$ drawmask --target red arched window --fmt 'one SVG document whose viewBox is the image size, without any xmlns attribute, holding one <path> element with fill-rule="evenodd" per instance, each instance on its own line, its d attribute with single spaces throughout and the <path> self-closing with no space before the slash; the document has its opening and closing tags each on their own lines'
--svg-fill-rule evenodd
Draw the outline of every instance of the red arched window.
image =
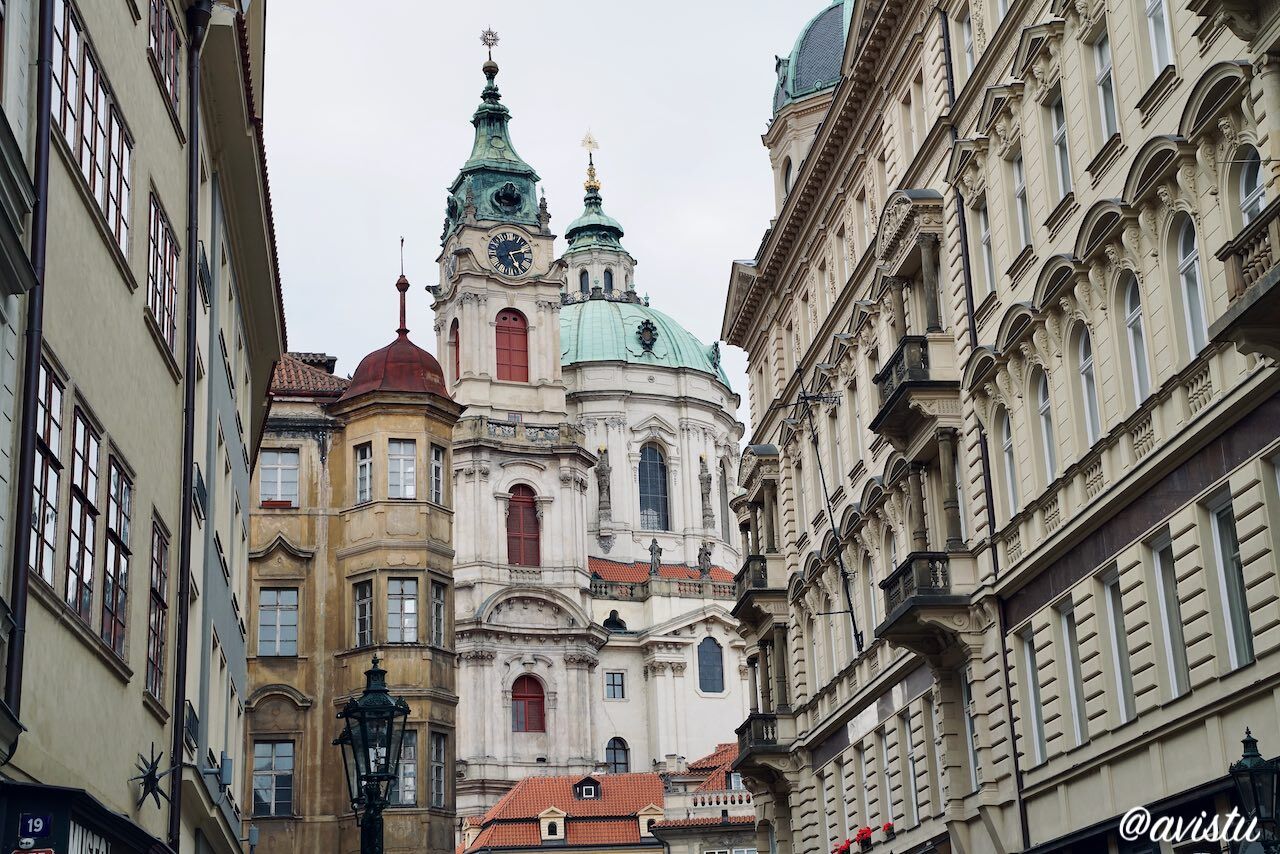
<svg viewBox="0 0 1280 854">
<path fill-rule="evenodd" d="M 508 561 L 511 565 L 526 566 L 540 566 L 540 535 L 534 491 L 528 486 L 518 485 L 512 491 L 509 503 L 507 519 Z"/>
<path fill-rule="evenodd" d="M 531 675 L 521 675 L 514 683 L 512 690 L 512 732 L 545 732 L 544 691 L 541 682 Z"/>
<path fill-rule="evenodd" d="M 460 377 L 460 347 L 459 324 L 458 320 L 454 319 L 451 325 L 449 334 L 448 345 L 452 351 L 453 379 L 456 382 Z"/>
<path fill-rule="evenodd" d="M 496 326 L 497 378 L 502 381 L 529 382 L 528 368 L 527 321 L 519 311 L 512 309 L 504 309 L 497 315 Z"/>
</svg>

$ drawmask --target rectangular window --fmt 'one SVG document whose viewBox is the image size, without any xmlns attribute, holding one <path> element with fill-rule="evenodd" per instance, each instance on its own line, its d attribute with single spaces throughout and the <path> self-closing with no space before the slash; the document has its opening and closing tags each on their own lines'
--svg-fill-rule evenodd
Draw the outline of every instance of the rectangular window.
<svg viewBox="0 0 1280 854">
<path fill-rule="evenodd" d="M 149 47 L 152 56 L 159 70 L 165 92 L 174 107 L 179 103 L 180 84 L 179 79 L 179 63 L 180 41 L 179 30 L 165 0 L 151 0 L 150 12 Z"/>
<path fill-rule="evenodd" d="M 84 28 L 69 4 L 63 0 L 54 0 L 54 89 L 52 103 L 53 121 L 75 154 L 88 189 L 119 247 L 127 251 L 128 241 L 132 144 L 109 86 L 84 36 Z"/>
<path fill-rule="evenodd" d="M 1113 571 L 1103 578 L 1106 603 L 1107 626 L 1110 636 L 1112 659 L 1112 667 L 1117 695 L 1117 708 L 1121 724 L 1130 720 L 1135 716 L 1135 701 L 1127 633 L 1124 620 L 1124 610 L 1119 575 Z"/>
<path fill-rule="evenodd" d="M 436 808 L 442 808 L 446 805 L 447 787 L 446 771 L 447 767 L 447 735 L 442 733 L 434 732 L 430 734 L 431 744 L 430 748 L 431 776 L 431 807 Z"/>
<path fill-rule="evenodd" d="M 1220 592 L 1224 606 L 1224 618 L 1228 633 L 1231 666 L 1235 668 L 1254 661 L 1254 655 L 1251 624 L 1246 596 L 1246 588 L 1233 508 L 1229 501 L 1213 511 L 1215 538 L 1219 570 Z"/>
<path fill-rule="evenodd" d="M 903 746 L 903 764 L 905 801 L 904 805 L 905 813 L 904 817 L 907 824 L 915 824 L 919 822 L 919 801 L 917 768 L 910 712 L 905 712 L 901 715 Z"/>
<path fill-rule="evenodd" d="M 807 531 L 809 526 L 807 514 L 806 485 L 803 464 L 797 459 L 794 464 L 794 476 L 793 489 L 795 494 L 796 508 L 796 520 L 797 536 Z"/>
<path fill-rule="evenodd" d="M 875 735 L 877 752 L 876 757 L 877 772 L 876 781 L 879 803 L 879 814 L 881 822 L 892 821 L 893 816 L 890 790 L 888 782 L 888 761 L 887 740 L 884 731 L 880 729 Z"/>
<path fill-rule="evenodd" d="M 288 741 L 256 742 L 254 746 L 253 787 L 253 815 L 264 817 L 291 816 L 293 812 L 294 744 Z"/>
<path fill-rule="evenodd" d="M 37 574 L 51 586 L 54 581 L 59 487 L 62 465 L 59 459 L 61 440 L 63 386 L 45 361 L 40 362 L 36 406 L 36 455 L 33 487 L 29 570 Z"/>
<path fill-rule="evenodd" d="M 961 677 L 961 693 L 967 750 L 971 791 L 976 791 L 979 784 L 978 765 L 978 744 L 976 720 L 974 708 L 972 689 L 969 675 L 966 671 Z"/>
<path fill-rule="evenodd" d="M 433 503 L 443 505 L 444 501 L 445 466 L 445 451 L 443 447 L 436 445 L 431 445 L 430 499 Z"/>
<path fill-rule="evenodd" d="M 391 579 L 388 583 L 387 606 L 387 643 L 417 643 L 418 637 L 417 582 L 413 579 Z"/>
<path fill-rule="evenodd" d="M 156 196 L 153 192 L 150 196 L 148 265 L 148 308 L 168 348 L 173 351 L 176 345 L 176 325 L 178 262 L 179 255 L 177 238 Z"/>
<path fill-rule="evenodd" d="M 394 499 L 411 499 L 416 497 L 416 448 L 414 440 L 390 440 L 388 444 L 388 497 Z"/>
<path fill-rule="evenodd" d="M 432 609 L 432 634 L 431 641 L 434 646 L 441 647 L 446 647 L 447 621 L 446 599 L 447 591 L 445 584 L 433 581 L 431 585 Z"/>
<path fill-rule="evenodd" d="M 298 609 L 299 597 L 297 588 L 264 588 L 260 590 L 258 620 L 258 656 L 296 656 L 298 636 Z"/>
<path fill-rule="evenodd" d="M 1146 0 L 1146 14 L 1151 54 L 1153 65 L 1153 75 L 1157 76 L 1168 66 L 1172 64 L 1172 51 L 1164 0 Z"/>
<path fill-rule="evenodd" d="M 260 499 L 263 504 L 296 507 L 298 494 L 299 454 L 297 450 L 263 450 L 259 464 L 260 478 Z"/>
<path fill-rule="evenodd" d="M 984 283 L 987 293 L 994 292 L 996 285 L 996 276 L 989 211 L 985 199 L 978 209 L 980 242 L 983 262 Z"/>
<path fill-rule="evenodd" d="M 1046 757 L 1046 746 L 1043 711 L 1040 693 L 1040 681 L 1036 659 L 1035 640 L 1033 631 L 1029 626 L 1021 635 L 1023 651 L 1023 669 L 1027 687 L 1026 696 L 1033 760 L 1034 764 L 1042 763 Z"/>
<path fill-rule="evenodd" d="M 355 623 L 355 647 L 363 647 L 371 645 L 373 641 L 372 610 L 372 581 L 365 581 L 355 584 L 354 591 Z"/>
<path fill-rule="evenodd" d="M 625 699 L 625 673 L 618 671 L 610 671 L 605 673 L 605 695 L 606 699 Z"/>
<path fill-rule="evenodd" d="M 1172 543 L 1167 540 L 1154 547 L 1157 577 L 1156 589 L 1169 671 L 1171 697 L 1180 697 L 1189 690 L 1189 672 L 1186 646 L 1183 633 L 1183 624 Z"/>
<path fill-rule="evenodd" d="M 1069 704 L 1075 744 L 1082 745 L 1088 739 L 1088 727 L 1076 623 L 1073 604 L 1069 601 L 1058 608 L 1058 613 L 1064 648 L 1064 660 Z"/>
<path fill-rule="evenodd" d="M 1073 190 L 1067 124 L 1063 99 L 1060 94 L 1050 106 L 1053 147 L 1059 199 L 1065 198 Z"/>
<path fill-rule="evenodd" d="M 1104 141 L 1119 132 L 1115 93 L 1113 65 L 1108 33 L 1104 31 L 1093 46 L 1096 75 L 1096 82 L 1101 124 Z"/>
<path fill-rule="evenodd" d="M 150 591 L 148 611 L 148 627 L 146 689 L 155 699 L 163 699 L 163 679 L 166 660 L 168 592 L 168 558 L 169 546 L 168 535 L 158 522 L 153 522 L 153 534 L 150 567 Z"/>
<path fill-rule="evenodd" d="M 356 480 L 357 488 L 356 503 L 361 504 L 372 500 L 372 447 L 370 443 L 365 443 L 355 447 L 356 463 Z"/>
<path fill-rule="evenodd" d="M 974 30 L 970 8 L 965 7 L 960 16 L 960 28 L 962 40 L 965 73 L 966 77 L 973 72 L 975 65 L 975 51 Z"/>
<path fill-rule="evenodd" d="M 1012 162 L 1012 170 L 1015 206 L 1020 238 L 1022 247 L 1030 245 L 1032 231 L 1023 157 L 1019 153 Z"/>
<path fill-rule="evenodd" d="M 392 781 L 388 797 L 389 803 L 393 806 L 417 806 L 417 734 L 416 730 L 406 729 L 403 734 L 403 739 L 397 779 Z"/>
<path fill-rule="evenodd" d="M 112 458 L 109 465 L 109 478 L 102 613 L 101 637 L 117 655 L 123 657 L 127 616 L 128 563 L 130 556 L 130 528 L 132 504 L 132 483 L 117 460 Z"/>
<path fill-rule="evenodd" d="M 89 424 L 83 412 L 77 409 L 74 416 L 73 451 L 71 479 L 70 522 L 65 599 L 73 611 L 87 622 L 89 618 L 93 592 L 93 577 L 96 565 L 95 554 L 97 523 L 99 512 L 96 506 L 100 444 L 99 436 Z"/>
</svg>

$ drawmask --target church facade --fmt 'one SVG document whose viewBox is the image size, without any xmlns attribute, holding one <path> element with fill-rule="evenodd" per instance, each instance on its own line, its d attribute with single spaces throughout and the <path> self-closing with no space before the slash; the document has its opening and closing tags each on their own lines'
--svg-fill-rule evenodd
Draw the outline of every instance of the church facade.
<svg viewBox="0 0 1280 854">
<path fill-rule="evenodd" d="M 720 366 L 718 345 L 706 345 L 635 293 L 635 259 L 622 247 L 623 227 L 605 213 L 594 164 L 589 169 L 583 214 L 566 229 L 567 250 L 557 255 L 546 198 L 537 198 L 537 173 L 515 152 L 491 59 L 481 102 L 474 116 L 475 146 L 450 189 L 434 311 L 447 387 L 466 410 L 454 433 L 456 635 L 459 658 L 458 815 L 480 816 L 520 779 L 534 775 L 653 771 L 711 751 L 746 710 L 744 646 L 730 613 L 735 595 L 731 571 L 742 557 L 730 534 L 729 489 L 743 426 L 733 417 L 739 402 Z"/>
</svg>

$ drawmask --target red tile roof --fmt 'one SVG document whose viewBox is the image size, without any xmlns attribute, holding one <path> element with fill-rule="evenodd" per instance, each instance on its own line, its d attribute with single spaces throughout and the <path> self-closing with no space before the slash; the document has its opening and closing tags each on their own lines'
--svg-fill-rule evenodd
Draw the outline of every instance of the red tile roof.
<svg viewBox="0 0 1280 854">
<path fill-rule="evenodd" d="M 731 815 L 726 817 L 711 817 L 665 820 L 660 821 L 655 823 L 654 827 L 659 829 L 664 828 L 697 827 L 725 825 L 742 825 L 751 826 L 756 822 L 754 815 Z"/>
<path fill-rule="evenodd" d="M 624 563 L 596 557 L 589 557 L 589 569 L 594 576 L 607 581 L 630 583 L 641 583 L 649 579 L 649 562 Z M 698 568 L 685 565 L 661 564 L 659 570 L 660 577 L 675 580 L 698 580 L 702 575 Z M 711 580 L 718 582 L 734 582 L 734 574 L 720 567 L 712 566 L 711 571 Z"/>
<path fill-rule="evenodd" d="M 309 365 L 291 353 L 285 353 L 277 364 L 273 377 L 271 387 L 272 394 L 285 395 L 297 394 L 321 397 L 339 397 L 347 388 L 349 381 Z"/>
<path fill-rule="evenodd" d="M 566 845 L 610 845 L 635 844 L 640 842 L 639 821 L 634 817 L 629 819 L 579 820 L 565 822 Z"/>
<path fill-rule="evenodd" d="M 737 758 L 738 746 L 736 742 L 719 743 L 711 754 L 689 763 L 688 767 L 691 771 L 715 769 L 733 762 Z"/>
<path fill-rule="evenodd" d="M 569 818 L 592 817 L 621 817 L 634 816 L 638 811 L 651 804 L 662 806 L 664 802 L 664 786 L 661 778 L 657 773 L 603 774 L 595 777 L 600 782 L 600 797 L 583 801 L 574 797 L 573 786 L 584 777 L 529 777 L 519 782 L 494 805 L 484 817 L 484 822 L 525 818 L 535 818 L 549 807 L 555 807 L 565 812 Z"/>
<path fill-rule="evenodd" d="M 539 847 L 541 843 L 540 823 L 536 820 L 523 822 L 490 824 L 482 831 L 468 850 L 479 850 L 485 848 L 522 847 Z"/>
</svg>

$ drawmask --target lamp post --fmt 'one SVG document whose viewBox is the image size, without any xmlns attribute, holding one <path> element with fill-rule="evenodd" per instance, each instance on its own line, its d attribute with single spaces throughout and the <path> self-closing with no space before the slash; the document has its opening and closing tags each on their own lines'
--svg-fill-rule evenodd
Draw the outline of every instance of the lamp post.
<svg viewBox="0 0 1280 854">
<path fill-rule="evenodd" d="M 361 695 L 348 701 L 336 717 L 344 722 L 344 731 L 332 742 L 341 748 L 351 804 L 360 825 L 361 841 L 361 854 L 383 854 L 382 813 L 388 804 L 390 789 L 397 778 L 405 728 L 410 708 L 403 699 L 390 696 L 386 683 L 386 671 L 379 667 L 378 658 L 374 656 L 371 669 L 365 672 L 366 686 Z"/>
<path fill-rule="evenodd" d="M 1280 773 L 1280 761 L 1264 759 L 1258 750 L 1257 741 L 1248 729 L 1242 742 L 1244 750 L 1240 760 L 1230 765 L 1229 771 L 1246 819 L 1256 819 L 1262 837 L 1260 841 L 1265 851 L 1272 854 L 1280 850 L 1280 841 L 1277 837 L 1277 794 L 1280 789 L 1277 785 L 1277 778 Z"/>
</svg>

